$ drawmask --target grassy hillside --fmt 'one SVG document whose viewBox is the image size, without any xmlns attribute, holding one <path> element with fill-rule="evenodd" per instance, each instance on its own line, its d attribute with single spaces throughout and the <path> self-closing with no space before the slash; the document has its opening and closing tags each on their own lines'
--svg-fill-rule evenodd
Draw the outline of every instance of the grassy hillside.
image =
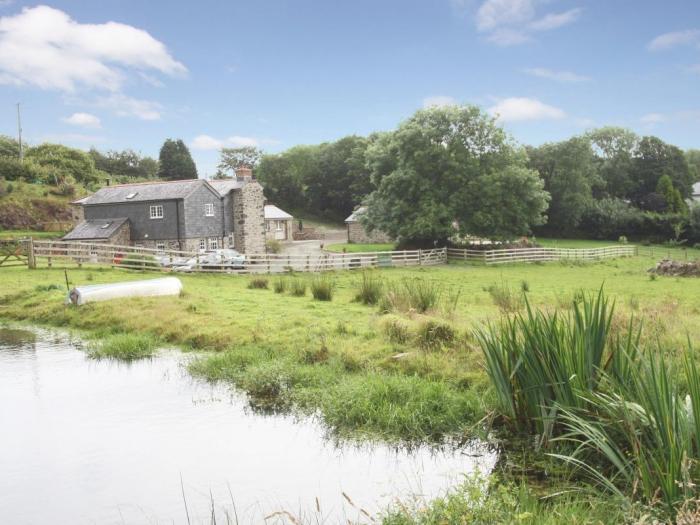
<svg viewBox="0 0 700 525">
<path fill-rule="evenodd" d="M 56 186 L 13 181 L 0 183 L 0 231 L 9 230 L 60 231 L 71 219 L 71 213 L 70 202 L 86 194 L 85 190 L 79 185 L 76 189 L 76 193 L 72 195 L 61 195 Z"/>
</svg>

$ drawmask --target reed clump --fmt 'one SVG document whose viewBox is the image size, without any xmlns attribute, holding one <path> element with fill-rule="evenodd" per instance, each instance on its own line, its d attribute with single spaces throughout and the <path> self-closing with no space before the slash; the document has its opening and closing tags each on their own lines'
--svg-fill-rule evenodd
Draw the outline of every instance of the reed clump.
<svg viewBox="0 0 700 525">
<path fill-rule="evenodd" d="M 332 301 L 335 284 L 332 278 L 328 274 L 322 273 L 314 276 L 311 280 L 310 287 L 313 298 L 320 301 Z"/>
<path fill-rule="evenodd" d="M 97 359 L 110 358 L 128 361 L 139 359 L 152 357 L 156 352 L 159 340 L 147 334 L 131 333 L 119 333 L 107 337 L 89 345 L 87 350 L 89 357 Z"/>
</svg>

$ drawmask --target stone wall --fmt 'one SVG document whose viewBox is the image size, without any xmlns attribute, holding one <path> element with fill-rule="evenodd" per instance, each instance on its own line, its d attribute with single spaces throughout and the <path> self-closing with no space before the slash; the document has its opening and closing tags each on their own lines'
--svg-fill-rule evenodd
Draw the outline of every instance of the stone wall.
<svg viewBox="0 0 700 525">
<path fill-rule="evenodd" d="M 347 223 L 347 235 L 348 243 L 359 243 L 363 244 L 382 243 L 390 243 L 394 241 L 388 235 L 383 232 L 375 230 L 370 234 L 365 229 L 360 222 Z"/>
<path fill-rule="evenodd" d="M 240 189 L 234 190 L 233 207 L 234 229 L 234 248 L 242 253 L 257 254 L 265 254 L 265 239 L 264 198 L 262 186 L 255 181 L 249 181 Z"/>
<path fill-rule="evenodd" d="M 282 241 L 291 240 L 294 229 L 293 219 L 281 220 L 283 223 L 283 229 L 284 235 L 282 239 L 277 239 L 276 234 L 277 236 L 276 225 L 279 220 L 275 219 L 266 220 L 266 230 L 265 232 L 266 240 L 278 240 Z M 267 228 L 269 223 L 269 229 Z"/>
</svg>

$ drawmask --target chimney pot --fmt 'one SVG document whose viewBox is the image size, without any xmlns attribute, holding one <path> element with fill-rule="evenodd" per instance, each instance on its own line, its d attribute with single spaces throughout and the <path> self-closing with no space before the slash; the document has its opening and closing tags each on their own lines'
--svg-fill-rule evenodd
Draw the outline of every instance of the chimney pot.
<svg viewBox="0 0 700 525">
<path fill-rule="evenodd" d="M 252 178 L 252 169 L 247 167 L 241 167 L 236 169 L 235 174 L 236 172 L 236 177 L 240 180 L 251 180 Z"/>
</svg>

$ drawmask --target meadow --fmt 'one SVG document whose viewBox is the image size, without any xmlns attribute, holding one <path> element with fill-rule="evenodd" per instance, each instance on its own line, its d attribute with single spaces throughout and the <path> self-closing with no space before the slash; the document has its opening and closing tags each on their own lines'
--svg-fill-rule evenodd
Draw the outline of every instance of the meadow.
<svg viewBox="0 0 700 525">
<path fill-rule="evenodd" d="M 353 439 L 381 439 L 409 445 L 417 441 L 459 441 L 477 436 L 491 439 L 505 450 L 498 473 L 500 488 L 489 493 L 500 509 L 509 508 L 526 523 L 542 522 L 554 509 L 573 523 L 622 521 L 640 510 L 618 505 L 614 491 L 601 495 L 602 488 L 580 473 L 573 475 L 561 463 L 534 448 L 521 429 L 503 423 L 503 401 L 483 349 L 483 331 L 528 309 L 563 316 L 571 314 L 584 297 L 595 298 L 602 288 L 609 304 L 609 333 L 625 334 L 631 320 L 635 329 L 643 325 L 639 343 L 681 366 L 689 345 L 700 343 L 700 279 L 652 276 L 647 272 L 661 256 L 699 258 L 700 250 L 662 247 L 641 247 L 638 257 L 589 263 L 578 262 L 481 266 L 453 262 L 445 266 L 325 274 L 323 279 L 308 275 L 257 277 L 219 275 L 181 275 L 185 290 L 179 298 L 138 298 L 69 308 L 63 304 L 66 291 L 63 270 L 10 268 L 0 270 L 0 318 L 74 329 L 105 343 L 95 345 L 108 355 L 131 349 L 125 334 L 140 334 L 148 339 L 138 343 L 148 352 L 160 343 L 202 352 L 190 367 L 193 374 L 207 379 L 228 381 L 247 393 L 254 410 L 295 411 L 320 417 L 336 437 Z M 436 502 L 429 512 L 414 514 L 403 508 L 386 517 L 388 523 L 461 523 L 470 505 L 464 498 L 474 490 L 466 485 L 449 498 Z M 71 285 L 142 279 L 150 274 L 96 268 L 67 269 Z M 541 500 L 563 481 L 585 493 Z M 571 247 L 579 242 L 560 240 L 541 242 Z M 687 381 L 678 376 L 679 389 L 685 388 Z M 484 513 L 483 522 L 495 517 Z"/>
</svg>

